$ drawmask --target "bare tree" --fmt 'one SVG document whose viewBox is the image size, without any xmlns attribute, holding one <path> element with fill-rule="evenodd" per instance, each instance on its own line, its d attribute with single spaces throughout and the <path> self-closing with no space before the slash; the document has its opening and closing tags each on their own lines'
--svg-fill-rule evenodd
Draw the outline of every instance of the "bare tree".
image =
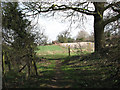
<svg viewBox="0 0 120 90">
<path fill-rule="evenodd" d="M 70 40 L 70 31 L 66 30 L 64 31 L 63 31 L 57 36 L 58 40 L 58 42 L 65 43 L 69 42 L 68 41 L 69 38 Z"/>
<path fill-rule="evenodd" d="M 91 32 L 90 36 L 89 37 L 89 41 L 94 42 L 94 32 Z"/>
<path fill-rule="evenodd" d="M 46 34 L 45 33 L 45 29 L 41 26 L 39 24 L 33 28 L 32 29 L 30 32 L 34 35 L 35 42 L 34 40 L 34 42 L 38 45 L 43 45 L 47 44 L 48 40 L 48 38 Z"/>
<path fill-rule="evenodd" d="M 47 13 L 47 14 L 52 12 L 54 16 L 54 12 L 52 11 L 61 11 L 70 12 L 70 13 L 66 15 L 69 17 L 74 16 L 74 13 L 80 13 L 88 15 L 92 15 L 94 18 L 94 33 L 95 47 L 95 51 L 98 52 L 103 48 L 104 48 L 105 44 L 104 31 L 105 26 L 109 25 L 108 24 L 117 20 L 120 18 L 120 7 L 119 9 L 120 5 L 120 1 L 117 0 L 116 2 L 112 1 L 114 2 L 106 2 L 108 1 L 104 2 L 81 2 L 78 0 L 74 1 L 64 2 L 51 2 L 53 1 L 49 2 L 45 2 L 41 1 L 42 2 L 29 3 L 25 3 L 26 7 L 27 10 L 31 12 L 32 10 L 33 14 L 33 15 L 37 15 L 43 13 Z M 108 12 L 111 8 L 112 12 L 110 13 L 115 13 L 114 15 L 112 14 L 108 17 L 105 16 L 107 16 L 107 12 L 105 15 L 104 12 L 108 10 Z M 90 6 L 93 5 L 93 7 Z"/>
<path fill-rule="evenodd" d="M 86 41 L 88 39 L 89 35 L 85 30 L 82 30 L 78 32 L 76 39 L 78 41 Z"/>
</svg>

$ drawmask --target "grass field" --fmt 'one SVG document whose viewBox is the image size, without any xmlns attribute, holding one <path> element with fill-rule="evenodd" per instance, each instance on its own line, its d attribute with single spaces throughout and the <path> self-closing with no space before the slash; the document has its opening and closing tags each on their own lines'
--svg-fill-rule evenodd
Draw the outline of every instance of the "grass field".
<svg viewBox="0 0 120 90">
<path fill-rule="evenodd" d="M 38 52 L 41 53 L 39 52 L 52 51 L 59 51 L 63 50 L 63 48 L 59 46 L 55 45 L 48 45 L 46 46 L 38 46 L 38 50 L 39 48 Z"/>
<path fill-rule="evenodd" d="M 59 46 L 53 45 L 49 46 L 38 46 L 38 51 L 36 51 L 38 56 L 41 59 L 36 62 L 38 70 L 38 72 L 39 76 L 32 76 L 26 79 L 25 73 L 14 73 L 14 72 L 6 74 L 6 87 L 17 88 L 58 88 L 106 88 L 119 87 L 118 85 L 118 81 L 119 80 L 115 79 L 114 80 L 110 78 L 110 75 L 114 75 L 115 73 L 115 65 L 117 65 L 113 62 L 111 62 L 105 58 L 102 57 L 98 54 L 84 53 L 81 55 L 72 54 L 71 56 L 68 56 L 68 52 L 67 49 Z M 51 52 L 55 52 L 53 53 L 48 53 L 48 51 Z"/>
<path fill-rule="evenodd" d="M 55 45 L 48 45 L 46 46 L 38 46 L 38 50 L 36 50 L 38 56 L 41 57 L 54 58 L 58 58 L 56 59 L 63 57 L 63 58 L 68 56 L 69 55 L 68 50 L 69 49 L 61 46 Z M 77 53 L 73 52 L 69 53 L 72 55 L 70 56 L 77 55 Z"/>
</svg>

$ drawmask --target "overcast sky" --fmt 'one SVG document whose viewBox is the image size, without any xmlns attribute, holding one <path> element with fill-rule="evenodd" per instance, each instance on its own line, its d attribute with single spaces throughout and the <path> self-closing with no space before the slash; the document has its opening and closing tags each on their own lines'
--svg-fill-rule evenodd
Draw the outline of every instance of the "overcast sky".
<svg viewBox="0 0 120 90">
<path fill-rule="evenodd" d="M 54 18 L 53 16 L 49 17 L 50 18 L 44 16 L 42 13 L 39 15 L 39 20 L 38 18 L 34 19 L 32 19 L 33 24 L 37 23 L 36 22 L 37 19 L 38 21 L 38 26 L 41 26 L 39 27 L 37 27 L 41 29 L 42 28 L 40 27 L 44 28 L 46 36 L 47 34 L 48 39 L 50 42 L 57 39 L 58 34 L 63 31 L 68 29 L 70 25 L 70 22 L 66 20 L 66 22 L 61 22 L 63 19 L 62 15 L 63 15 L 65 14 L 61 11 L 58 15 L 58 13 L 54 15 Z M 82 19 L 85 20 L 85 24 L 83 25 L 84 24 L 79 25 L 79 28 L 76 28 L 76 26 L 80 23 L 82 23 L 75 20 L 75 22 L 79 22 L 77 23 L 72 25 L 71 32 L 71 37 L 76 38 L 77 34 L 80 30 L 84 30 L 88 32 L 90 35 L 92 31 L 93 33 L 93 29 L 94 17 L 91 15 L 86 15 L 86 18 L 88 19 Z M 77 13 L 79 14 L 79 18 L 81 18 L 81 13 Z M 90 7 L 95 7 L 91 4 L 90 3 Z M 20 5 L 22 6 L 19 6 L 23 8 L 24 6 Z M 92 11 L 93 8 L 91 8 Z M 29 19 L 31 19 L 30 17 Z"/>
<path fill-rule="evenodd" d="M 45 29 L 45 33 L 48 37 L 48 39 L 50 42 L 57 39 L 57 35 L 61 32 L 68 29 L 70 24 L 68 23 L 70 22 L 63 22 L 62 24 L 61 20 L 63 19 L 56 19 L 53 17 L 48 18 L 41 15 L 38 20 L 38 28 L 40 25 L 40 29 L 41 27 Z M 83 30 L 87 31 L 90 35 L 91 32 L 93 32 L 93 27 L 94 17 L 92 16 L 87 16 L 87 21 L 86 21 L 84 26 L 86 27 L 82 27 L 82 26 L 78 28 L 73 27 L 71 30 L 71 37 L 74 37 L 75 38 L 78 32 L 78 31 Z M 36 22 L 35 18 L 34 20 L 33 18 L 33 22 Z"/>
</svg>

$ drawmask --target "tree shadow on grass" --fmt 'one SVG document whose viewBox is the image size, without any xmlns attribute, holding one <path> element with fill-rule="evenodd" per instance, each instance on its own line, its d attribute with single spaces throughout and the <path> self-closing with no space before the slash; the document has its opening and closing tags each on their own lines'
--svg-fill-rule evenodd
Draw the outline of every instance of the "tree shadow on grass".
<svg viewBox="0 0 120 90">
<path fill-rule="evenodd" d="M 100 56 L 95 54 L 90 54 L 86 55 L 76 56 L 63 58 L 57 58 L 57 59 L 60 63 L 57 63 L 57 64 L 56 68 L 59 70 L 54 69 L 54 67 L 46 66 L 40 66 L 39 68 L 45 69 L 43 71 L 39 71 L 39 76 L 31 76 L 28 78 L 27 79 L 25 75 L 10 77 L 10 75 L 6 76 L 6 87 L 11 88 L 104 88 L 104 87 L 108 88 L 112 87 L 113 83 L 112 81 L 109 82 L 105 81 L 105 80 L 107 73 L 104 71 L 102 71 L 106 68 L 102 67 L 104 69 L 94 69 L 98 66 L 92 67 L 93 65 L 88 62 L 88 64 L 78 65 L 74 65 L 77 63 L 82 63 L 82 61 L 91 61 L 95 59 L 95 60 L 99 60 Z M 52 58 L 54 59 L 50 58 L 52 59 L 45 59 L 48 60 L 56 60 L 56 59 Z M 72 60 L 72 64 L 71 62 Z M 44 63 L 46 63 L 45 61 Z M 65 67 L 62 67 L 63 66 Z"/>
<path fill-rule="evenodd" d="M 64 60 L 66 58 L 56 58 L 58 59 L 54 58 L 50 58 L 52 59 L 46 59 L 49 60 Z"/>
<path fill-rule="evenodd" d="M 50 83 L 51 83 L 51 79 L 53 78 L 55 72 L 52 70 L 47 70 L 49 71 L 46 70 L 45 72 L 41 72 L 41 75 L 37 76 L 32 76 L 26 77 L 25 75 L 19 76 L 20 75 L 15 76 L 11 76 L 11 78 L 9 75 L 5 77 L 4 76 L 5 80 L 5 87 L 3 88 L 47 88 Z"/>
<path fill-rule="evenodd" d="M 63 65 L 67 64 L 68 65 L 78 63 L 82 61 L 90 61 L 95 60 L 106 59 L 103 57 L 98 53 L 91 53 L 82 55 L 67 57 L 62 63 Z"/>
<path fill-rule="evenodd" d="M 44 72 L 40 73 L 43 75 L 37 76 L 32 76 L 26 79 L 26 77 L 21 76 L 10 79 L 11 78 L 7 78 L 9 81 L 9 85 L 6 86 L 9 88 L 98 88 L 103 87 L 101 88 L 105 87 L 107 87 L 103 85 L 104 81 L 102 81 L 100 72 L 98 71 L 96 72 L 95 70 L 94 72 L 90 70 L 73 69 L 72 69 L 70 70 L 64 70 L 63 73 L 60 73 L 62 78 L 58 79 L 55 79 L 55 71 L 51 70 Z"/>
</svg>

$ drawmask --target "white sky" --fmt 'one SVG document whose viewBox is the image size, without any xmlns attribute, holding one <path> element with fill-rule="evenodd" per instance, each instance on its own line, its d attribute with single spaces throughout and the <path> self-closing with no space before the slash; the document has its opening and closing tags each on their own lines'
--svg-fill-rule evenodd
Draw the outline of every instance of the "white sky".
<svg viewBox="0 0 120 90">
<path fill-rule="evenodd" d="M 39 17 L 38 22 L 38 27 L 39 25 L 41 30 L 41 27 L 45 29 L 45 34 L 47 35 L 48 39 L 50 42 L 57 39 L 58 34 L 63 31 L 68 29 L 70 25 L 70 22 L 62 22 L 64 23 L 60 22 L 63 20 L 62 16 L 57 15 L 59 14 L 54 14 L 57 16 L 54 17 L 52 16 L 48 18 L 49 17 L 45 17 L 41 14 Z M 91 15 L 86 15 L 87 21 L 86 21 L 84 26 L 86 27 L 81 27 L 81 26 L 78 28 L 74 27 L 78 25 L 73 25 L 72 29 L 71 30 L 71 37 L 75 38 L 77 35 L 77 34 L 80 30 L 84 30 L 88 32 L 89 34 L 94 31 L 93 30 L 94 17 Z M 37 17 L 36 19 L 32 19 L 34 25 L 35 22 L 36 24 Z M 93 7 L 92 4 L 91 7 Z"/>
<path fill-rule="evenodd" d="M 67 29 L 68 29 L 69 25 L 69 23 L 67 22 L 61 23 L 61 20 L 60 19 L 56 19 L 53 17 L 48 18 L 43 16 L 40 16 L 38 20 L 38 24 L 40 24 L 37 26 L 41 25 L 39 26 L 45 29 L 45 33 L 48 37 L 48 39 L 51 43 L 52 40 L 56 40 L 57 39 L 57 35 L 61 32 Z M 89 34 L 93 31 L 93 27 L 94 17 L 92 16 L 87 16 L 87 20 L 85 24 L 86 24 L 85 27 L 85 28 L 82 27 L 78 28 L 73 27 L 71 31 L 71 37 L 74 37 L 75 38 L 78 32 L 78 31 L 83 30 L 83 29 L 87 31 Z M 32 21 L 35 22 L 35 21 L 36 20 Z"/>
</svg>

